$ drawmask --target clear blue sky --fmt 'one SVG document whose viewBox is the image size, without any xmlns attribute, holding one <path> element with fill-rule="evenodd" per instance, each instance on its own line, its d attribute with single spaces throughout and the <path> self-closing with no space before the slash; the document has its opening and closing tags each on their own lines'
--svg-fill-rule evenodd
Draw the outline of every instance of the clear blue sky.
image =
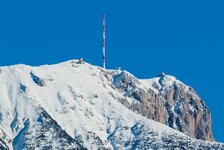
<svg viewBox="0 0 224 150">
<path fill-rule="evenodd" d="M 38 0 L 34 1 L 28 0 L 0 0 L 0 66 L 22 63 L 32 65 L 51 64 L 71 59 L 83 57 L 89 62 L 96 65 L 101 65 L 101 45 L 102 15 L 105 11 L 107 15 L 107 68 L 114 68 L 119 66 L 127 70 L 140 78 L 150 78 L 156 76 L 162 71 L 175 76 L 182 81 L 196 89 L 212 112 L 213 126 L 213 132 L 216 140 L 224 142 L 224 122 L 223 118 L 224 114 L 224 79 L 224 62 L 224 0 L 218 0 L 214 1 L 206 0 L 189 0 L 185 1 L 175 0 L 168 1 L 154 0 L 99 0 L 95 1 L 91 0 Z"/>
</svg>

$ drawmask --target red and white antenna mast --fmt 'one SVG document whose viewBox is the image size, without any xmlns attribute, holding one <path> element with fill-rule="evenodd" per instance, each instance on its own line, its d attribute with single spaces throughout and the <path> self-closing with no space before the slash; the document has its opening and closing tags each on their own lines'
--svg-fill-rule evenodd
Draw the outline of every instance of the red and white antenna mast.
<svg viewBox="0 0 224 150">
<path fill-rule="evenodd" d="M 105 22 L 106 16 L 107 15 L 103 14 L 103 28 L 102 29 L 103 33 L 102 48 L 102 54 L 103 68 L 106 68 L 106 26 Z"/>
</svg>

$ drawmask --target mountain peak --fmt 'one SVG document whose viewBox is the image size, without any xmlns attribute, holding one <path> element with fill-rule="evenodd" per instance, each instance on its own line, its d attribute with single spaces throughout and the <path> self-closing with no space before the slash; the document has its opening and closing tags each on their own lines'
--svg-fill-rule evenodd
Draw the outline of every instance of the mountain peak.
<svg viewBox="0 0 224 150">
<path fill-rule="evenodd" d="M 161 90 L 161 92 L 169 90 L 172 87 L 180 87 L 187 91 L 188 89 L 192 89 L 191 87 L 185 84 L 179 80 L 174 76 L 162 73 L 164 74 L 162 75 L 160 74 L 159 76 L 154 78 L 148 79 L 141 79 L 142 83 L 148 88 L 151 88 L 154 92 L 159 93 Z"/>
<path fill-rule="evenodd" d="M 163 75 L 165 76 L 161 76 L 159 80 L 160 85 L 163 86 L 172 86 L 174 83 L 179 82 L 176 78 L 176 77 L 169 75 Z"/>
</svg>

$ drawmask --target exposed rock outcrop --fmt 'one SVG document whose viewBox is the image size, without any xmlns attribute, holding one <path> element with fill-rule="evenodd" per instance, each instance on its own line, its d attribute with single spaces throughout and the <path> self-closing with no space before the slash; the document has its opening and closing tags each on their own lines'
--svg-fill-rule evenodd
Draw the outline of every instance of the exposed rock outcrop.
<svg viewBox="0 0 224 150">
<path fill-rule="evenodd" d="M 165 74 L 157 78 L 146 80 L 139 80 L 129 73 L 125 71 L 122 71 L 113 76 L 113 83 L 116 88 L 125 96 L 130 97 L 138 101 L 134 103 L 123 102 L 121 103 L 126 103 L 126 107 L 127 107 L 133 111 L 138 113 L 149 118 L 167 125 L 188 135 L 193 138 L 211 141 L 213 141 L 212 133 L 211 128 L 211 114 L 209 110 L 204 103 L 200 96 L 196 93 L 194 89 L 184 84 L 173 77 Z"/>
<path fill-rule="evenodd" d="M 4 131 L 0 128 L 0 150 L 8 150 L 12 147 L 7 146 L 10 145 L 12 143 L 11 139 L 6 135 Z"/>
</svg>

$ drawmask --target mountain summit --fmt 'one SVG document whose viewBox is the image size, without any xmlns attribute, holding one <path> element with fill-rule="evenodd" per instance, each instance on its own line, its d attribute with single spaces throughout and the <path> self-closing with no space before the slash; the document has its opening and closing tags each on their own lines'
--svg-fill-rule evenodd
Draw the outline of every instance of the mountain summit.
<svg viewBox="0 0 224 150">
<path fill-rule="evenodd" d="M 78 149 L 147 149 L 224 149 L 224 144 L 213 142 L 211 127 L 211 115 L 204 103 L 194 90 L 171 76 L 163 74 L 162 76 L 153 79 L 141 80 L 124 70 L 108 70 L 85 63 L 79 63 L 78 59 L 54 65 L 49 65 L 34 67 L 23 65 L 19 65 L 4 67 L 0 67 L 0 150 L 47 149 L 67 149 L 69 150 Z"/>
</svg>

